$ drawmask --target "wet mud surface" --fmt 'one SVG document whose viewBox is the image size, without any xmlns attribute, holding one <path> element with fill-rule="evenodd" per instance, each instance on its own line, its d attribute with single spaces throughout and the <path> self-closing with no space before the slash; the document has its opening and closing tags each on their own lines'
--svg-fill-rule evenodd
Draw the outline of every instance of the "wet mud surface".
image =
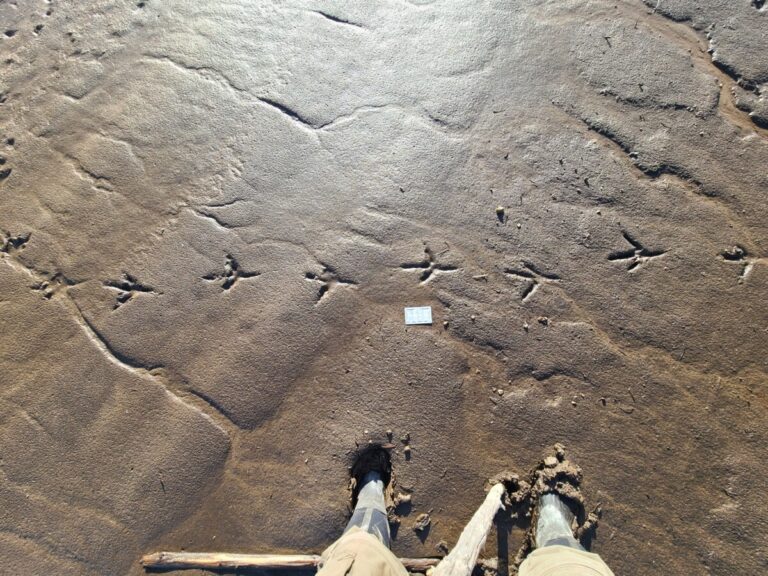
<svg viewBox="0 0 768 576">
<path fill-rule="evenodd" d="M 393 548 L 402 556 L 428 556 L 453 543 L 483 496 L 484 480 L 503 469 L 525 473 L 558 441 L 583 471 L 582 493 L 603 512 L 591 545 L 618 574 L 760 574 L 768 570 L 765 445 L 768 294 L 768 7 L 753 0 L 569 1 L 407 2 L 86 1 L 0 0 L 0 549 L 4 569 L 16 574 L 141 574 L 139 556 L 158 549 L 253 552 L 319 552 L 339 535 L 347 519 L 348 452 L 368 437 L 393 431 L 396 489 L 411 496 Z M 432 305 L 434 326 L 404 327 L 403 306 Z M 525 539 L 525 525 L 509 530 L 510 551 Z M 410 529 L 427 512 L 429 529 Z"/>
</svg>

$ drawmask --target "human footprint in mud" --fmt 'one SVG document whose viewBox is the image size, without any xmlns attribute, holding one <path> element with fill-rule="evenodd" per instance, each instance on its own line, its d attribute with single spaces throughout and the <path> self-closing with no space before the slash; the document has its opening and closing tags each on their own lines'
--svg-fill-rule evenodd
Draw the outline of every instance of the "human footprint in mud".
<svg viewBox="0 0 768 576">
<path fill-rule="evenodd" d="M 385 499 L 385 490 L 391 478 L 390 456 L 383 448 L 371 447 L 360 454 L 352 470 L 354 512 L 342 536 L 323 553 L 318 576 L 408 576 L 408 572 L 390 549 L 390 534 Z M 555 480 L 555 470 L 543 466 L 534 472 L 535 480 L 530 486 L 526 484 L 526 498 L 538 490 L 532 542 L 534 549 L 519 567 L 518 576 L 613 576 L 613 573 L 598 555 L 587 552 L 575 538 L 572 529 L 574 515 L 564 499 L 554 491 L 545 493 L 548 480 Z M 472 568 L 464 572 L 452 568 L 445 572 L 455 576 L 468 576 Z M 561 460 L 556 467 L 566 463 Z M 435 571 L 442 573 L 439 565 Z"/>
</svg>

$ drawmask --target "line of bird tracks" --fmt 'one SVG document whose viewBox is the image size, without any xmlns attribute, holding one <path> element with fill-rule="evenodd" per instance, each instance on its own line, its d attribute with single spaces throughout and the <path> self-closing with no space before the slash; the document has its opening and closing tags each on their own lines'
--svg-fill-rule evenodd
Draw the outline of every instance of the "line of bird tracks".
<svg viewBox="0 0 768 576">
<path fill-rule="evenodd" d="M 715 77 L 720 87 L 720 96 L 718 102 L 718 114 L 746 134 L 755 134 L 768 141 L 768 130 L 757 125 L 753 122 L 748 113 L 737 108 L 734 102 L 734 93 L 738 86 L 738 79 L 731 76 L 716 65 L 710 53 L 710 41 L 705 35 L 684 22 L 676 22 L 650 8 L 639 0 L 635 1 L 621 0 L 612 6 L 616 9 L 603 12 L 607 16 L 613 16 L 616 12 L 628 19 L 641 22 L 674 44 L 681 47 L 689 53 L 694 67 L 706 74 Z"/>
</svg>

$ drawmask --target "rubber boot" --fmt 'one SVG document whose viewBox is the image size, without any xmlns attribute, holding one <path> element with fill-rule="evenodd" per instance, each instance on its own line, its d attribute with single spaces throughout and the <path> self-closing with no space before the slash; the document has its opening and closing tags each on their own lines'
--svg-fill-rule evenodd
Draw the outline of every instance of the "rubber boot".
<svg viewBox="0 0 768 576">
<path fill-rule="evenodd" d="M 345 533 L 354 527 L 358 527 L 373 535 L 389 548 L 390 544 L 390 533 L 384 497 L 384 485 L 379 472 L 371 471 L 366 474 L 362 481 L 362 487 L 359 492 L 356 507 L 346 528 Z"/>
<path fill-rule="evenodd" d="M 537 548 L 554 545 L 562 545 L 581 550 L 585 550 L 574 537 L 571 528 L 574 514 L 558 495 L 550 493 L 542 496 L 539 501 L 538 516 L 535 539 Z"/>
</svg>

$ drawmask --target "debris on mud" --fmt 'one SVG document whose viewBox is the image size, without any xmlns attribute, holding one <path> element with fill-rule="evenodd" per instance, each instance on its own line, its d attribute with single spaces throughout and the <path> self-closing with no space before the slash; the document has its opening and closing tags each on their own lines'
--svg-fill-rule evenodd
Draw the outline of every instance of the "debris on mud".
<svg viewBox="0 0 768 576">
<path fill-rule="evenodd" d="M 397 507 L 403 504 L 410 503 L 413 497 L 409 494 L 398 493 L 395 497 L 393 501 L 394 506 Z"/>
<path fill-rule="evenodd" d="M 730 261 L 738 261 L 743 259 L 747 255 L 747 251 L 739 245 L 735 245 L 728 249 L 724 250 L 721 254 L 724 259 Z"/>
<path fill-rule="evenodd" d="M 435 545 L 435 549 L 440 553 L 444 555 L 448 554 L 450 549 L 449 548 L 448 543 L 443 539 L 444 540 L 441 540 Z"/>
<path fill-rule="evenodd" d="M 416 520 L 412 526 L 412 529 L 417 532 L 423 532 L 428 529 L 431 524 L 431 518 L 429 513 L 422 513 L 417 516 Z"/>
</svg>

